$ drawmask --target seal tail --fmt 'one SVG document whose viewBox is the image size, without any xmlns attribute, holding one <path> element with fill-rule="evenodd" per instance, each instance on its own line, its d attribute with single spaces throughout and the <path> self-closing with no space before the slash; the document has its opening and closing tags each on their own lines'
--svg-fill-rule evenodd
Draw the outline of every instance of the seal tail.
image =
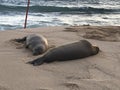
<svg viewBox="0 0 120 90">
<path fill-rule="evenodd" d="M 44 63 L 44 59 L 45 58 L 41 57 L 39 58 L 38 58 L 32 61 L 27 62 L 28 64 L 32 64 L 34 66 L 42 65 Z"/>
</svg>

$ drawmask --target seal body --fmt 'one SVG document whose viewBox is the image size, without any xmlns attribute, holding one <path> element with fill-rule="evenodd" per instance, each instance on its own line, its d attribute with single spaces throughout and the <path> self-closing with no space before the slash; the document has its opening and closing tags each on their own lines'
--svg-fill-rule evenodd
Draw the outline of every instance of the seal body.
<svg viewBox="0 0 120 90">
<path fill-rule="evenodd" d="M 26 48 L 30 49 L 32 51 L 33 55 L 38 55 L 44 53 L 46 50 L 47 52 L 48 46 L 48 42 L 46 38 L 44 36 L 40 35 L 39 36 L 34 34 L 30 34 L 32 35 L 29 35 L 20 39 L 16 39 L 14 40 L 20 43 L 24 43 Z"/>
<path fill-rule="evenodd" d="M 35 60 L 28 62 L 29 63 L 34 65 L 35 66 L 43 64 L 44 62 L 49 63 L 55 61 L 60 61 L 73 60 L 82 58 L 94 55 L 98 53 L 99 52 L 99 48 L 96 46 L 92 46 L 92 44 L 86 40 L 81 40 L 81 41 L 65 45 L 58 47 L 55 48 L 46 53 L 45 55 L 39 58 L 38 58 Z"/>
</svg>

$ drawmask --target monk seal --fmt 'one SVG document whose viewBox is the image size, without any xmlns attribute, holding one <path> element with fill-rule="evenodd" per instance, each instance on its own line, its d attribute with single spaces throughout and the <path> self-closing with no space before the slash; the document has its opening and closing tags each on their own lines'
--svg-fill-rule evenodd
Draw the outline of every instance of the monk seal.
<svg viewBox="0 0 120 90">
<path fill-rule="evenodd" d="M 45 61 L 45 63 L 49 63 L 55 61 L 62 61 L 73 60 L 82 58 L 90 56 L 95 55 L 99 52 L 99 47 L 95 46 L 94 46 L 89 42 L 86 40 L 82 40 L 78 42 L 76 42 L 69 44 L 54 48 L 49 51 L 44 55 L 43 56 L 32 61 L 27 62 L 30 64 L 33 64 L 35 66 L 43 64 Z"/>
<path fill-rule="evenodd" d="M 17 39 L 13 40 L 20 43 L 24 43 L 25 47 L 31 50 L 33 54 L 34 55 L 38 55 L 43 53 L 47 51 L 48 47 L 48 42 L 46 38 L 44 36 L 40 35 L 39 36 L 35 34 L 30 34 L 32 35 L 29 35 L 19 39 Z"/>
</svg>

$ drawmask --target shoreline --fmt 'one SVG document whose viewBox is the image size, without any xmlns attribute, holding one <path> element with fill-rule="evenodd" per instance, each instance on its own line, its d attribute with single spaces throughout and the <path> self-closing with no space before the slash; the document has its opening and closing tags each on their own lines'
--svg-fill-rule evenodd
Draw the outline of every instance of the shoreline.
<svg viewBox="0 0 120 90">
<path fill-rule="evenodd" d="M 119 61 L 120 57 L 120 50 L 119 52 L 120 46 L 120 26 L 70 26 L 72 27 L 64 26 L 57 26 L 55 27 L 49 27 L 35 28 L 12 30 L 0 31 L 0 67 L 0 89 L 11 90 L 104 90 L 102 89 L 108 90 L 106 89 L 113 90 L 118 90 L 120 89 L 119 85 L 120 81 L 120 65 Z M 41 56 L 32 56 L 32 54 L 27 50 L 23 48 L 18 48 L 15 44 L 10 42 L 11 39 L 20 38 L 30 34 L 41 34 L 47 38 L 50 45 L 55 45 L 56 47 L 62 45 L 76 41 L 83 39 L 85 39 L 96 45 L 100 47 L 101 52 L 97 55 L 90 57 L 71 61 L 63 62 L 55 62 L 48 64 L 44 64 L 40 66 L 36 67 L 25 63 Z"/>
</svg>

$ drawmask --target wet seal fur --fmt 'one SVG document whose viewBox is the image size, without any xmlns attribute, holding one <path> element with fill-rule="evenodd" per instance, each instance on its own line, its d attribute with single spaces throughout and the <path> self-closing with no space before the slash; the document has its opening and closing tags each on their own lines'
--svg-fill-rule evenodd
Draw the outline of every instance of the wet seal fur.
<svg viewBox="0 0 120 90">
<path fill-rule="evenodd" d="M 55 48 L 46 53 L 45 55 L 32 61 L 28 62 L 29 64 L 33 64 L 35 66 L 43 64 L 45 61 L 45 63 L 49 63 L 55 61 L 62 61 L 73 60 L 83 58 L 90 56 L 95 55 L 99 52 L 99 47 L 95 46 L 94 46 L 89 42 L 86 40 L 81 40 L 81 41 L 65 45 L 58 47 Z"/>
<path fill-rule="evenodd" d="M 48 42 L 46 38 L 44 36 L 40 35 L 39 36 L 35 34 L 30 34 L 32 35 L 29 35 L 19 39 L 15 39 L 13 40 L 19 43 L 23 43 L 24 44 L 26 48 L 30 49 L 32 51 L 33 55 L 38 55 L 43 53 L 47 51 L 48 47 Z"/>
</svg>

